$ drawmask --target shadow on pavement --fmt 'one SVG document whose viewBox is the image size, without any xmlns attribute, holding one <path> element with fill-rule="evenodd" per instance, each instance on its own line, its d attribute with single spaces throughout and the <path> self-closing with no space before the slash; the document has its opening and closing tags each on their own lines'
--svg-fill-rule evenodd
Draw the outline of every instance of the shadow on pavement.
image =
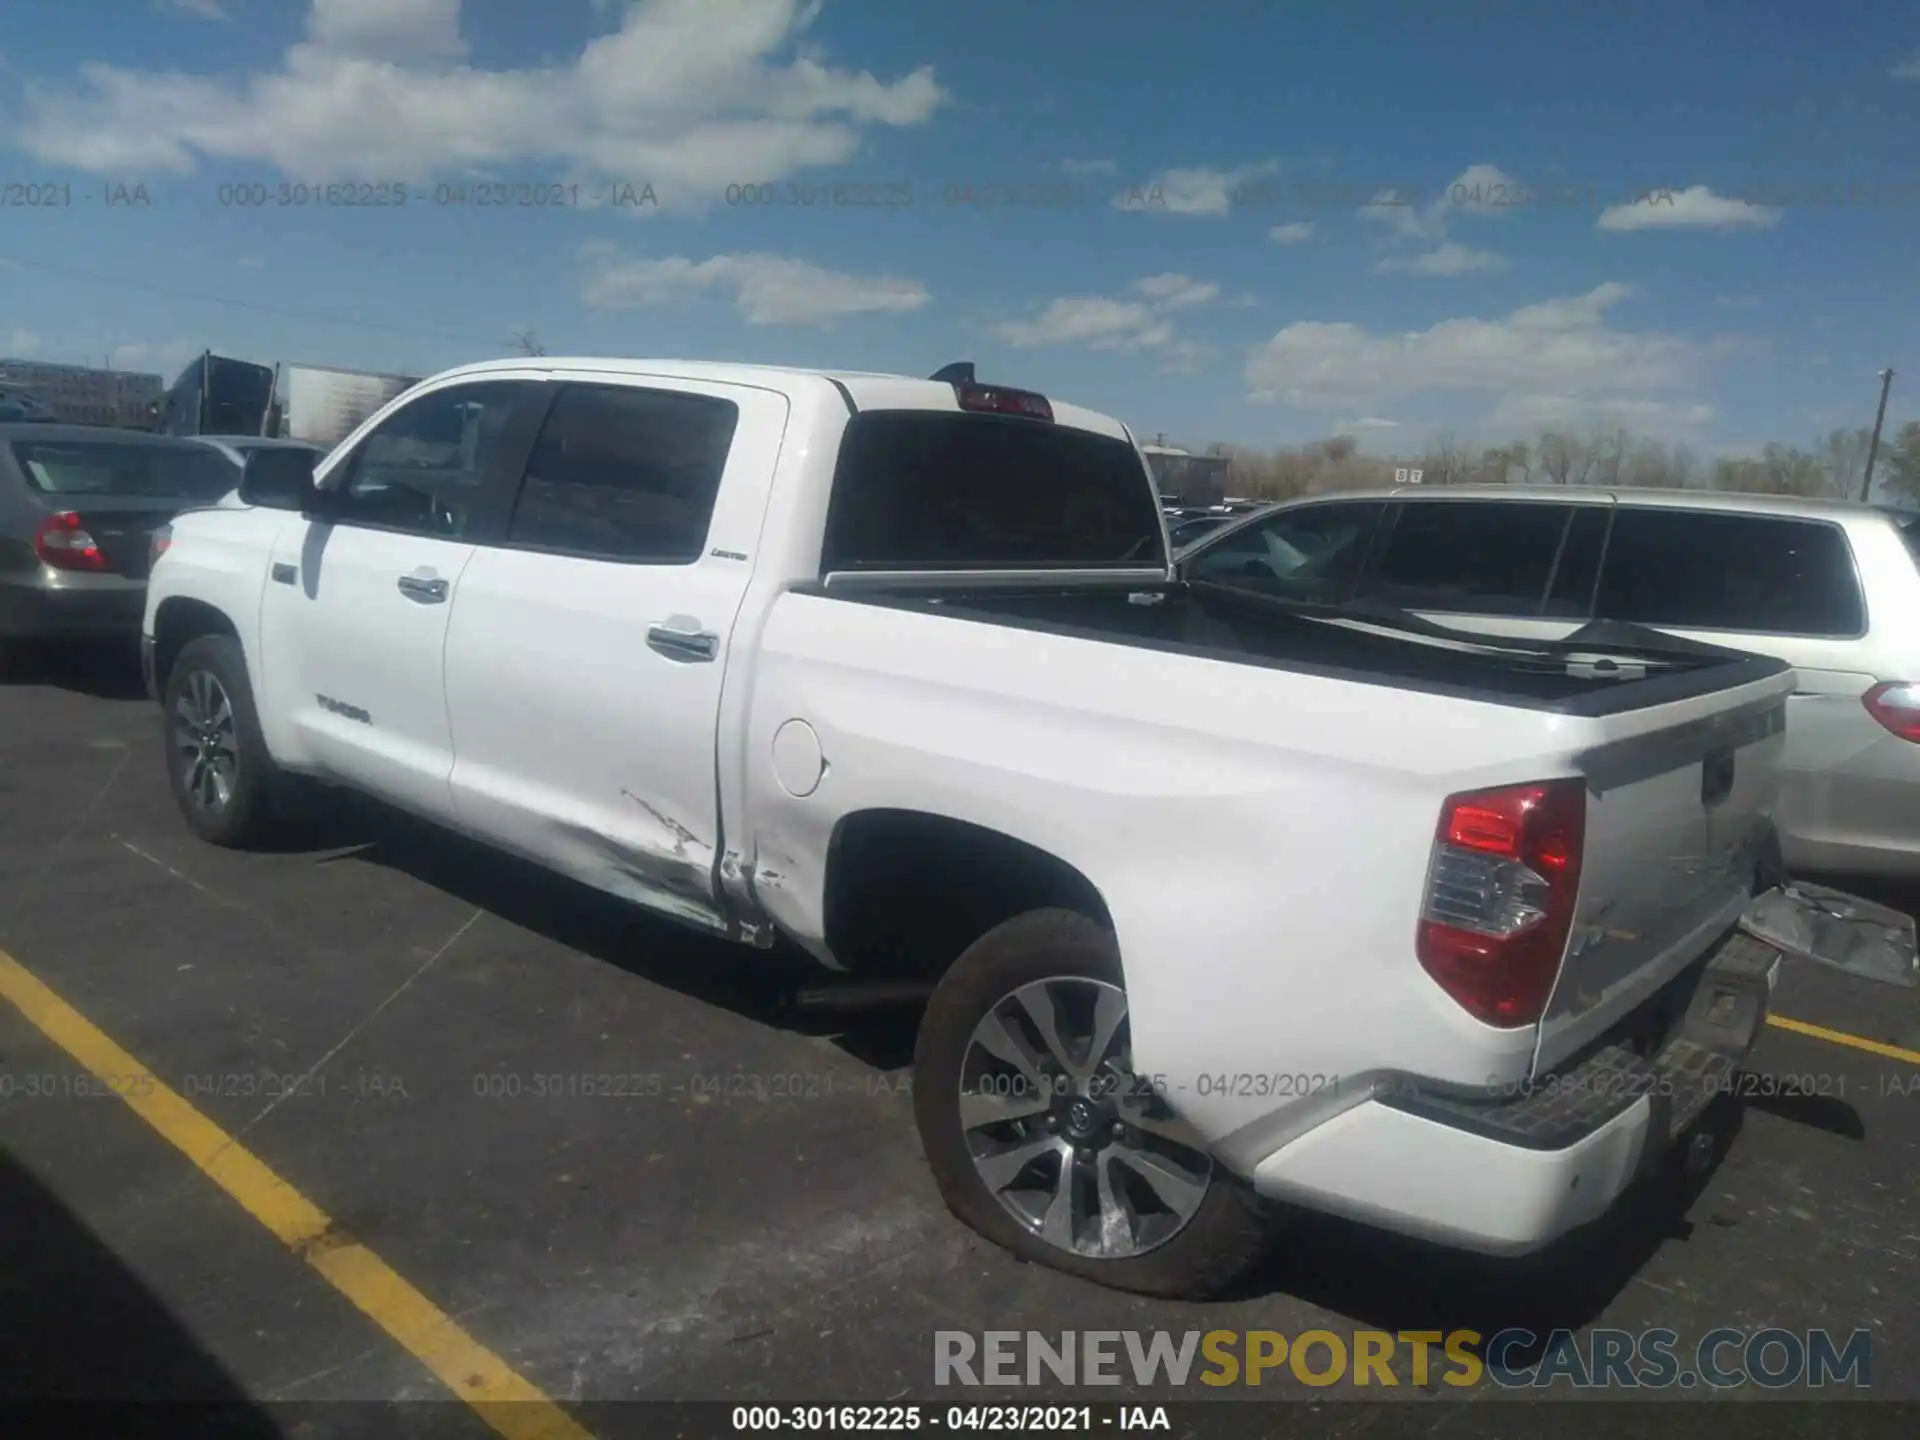
<svg viewBox="0 0 1920 1440">
<path fill-rule="evenodd" d="M 1554 1329 L 1578 1330 L 1593 1323 L 1657 1250 L 1671 1243 L 1686 1244 L 1698 1223 L 1722 1228 L 1737 1222 L 1713 1212 L 1696 1221 L 1687 1218 L 1741 1128 L 1741 1105 L 1728 1099 L 1717 1105 L 1709 1118 L 1717 1142 L 1714 1163 L 1691 1178 L 1676 1171 L 1657 1172 L 1628 1194 L 1607 1216 L 1536 1254 L 1512 1259 L 1474 1255 L 1319 1215 L 1289 1214 L 1277 1236 L 1273 1259 L 1248 1279 L 1242 1299 L 1280 1291 L 1350 1318 L 1357 1326 L 1395 1332 L 1476 1330 L 1486 1343 L 1502 1330 L 1525 1329 L 1538 1338 L 1511 1347 L 1502 1358 L 1513 1367 L 1536 1362 Z"/>
<path fill-rule="evenodd" d="M 298 794 L 299 839 L 275 848 L 312 851 L 361 846 L 353 858 L 390 868 L 512 923 L 663 987 L 767 1025 L 829 1039 L 856 1061 L 884 1071 L 910 1064 L 919 1016 L 915 1006 L 849 1013 L 797 1011 L 792 1001 L 800 988 L 820 984 L 822 970 L 811 958 L 783 941 L 764 951 L 700 934 L 623 901 L 357 795 L 305 789 Z"/>
<path fill-rule="evenodd" d="M 145 698 L 137 640 L 125 642 L 93 641 L 64 644 L 43 641 L 9 642 L 0 657 L 0 685 L 11 687 L 45 686 L 107 700 L 140 700 Z"/>
<path fill-rule="evenodd" d="M 221 1436 L 276 1436 L 282 1431 L 198 1343 L 154 1293 L 58 1199 L 12 1157 L 0 1151 L 0 1428 L 7 1428 L 12 1407 L 74 1402 L 107 1405 L 193 1402 L 190 1412 L 195 1432 Z M 144 1412 L 128 1408 L 121 1419 L 138 1423 Z M 52 1420 L 63 1412 L 51 1407 L 43 1413 Z"/>
</svg>

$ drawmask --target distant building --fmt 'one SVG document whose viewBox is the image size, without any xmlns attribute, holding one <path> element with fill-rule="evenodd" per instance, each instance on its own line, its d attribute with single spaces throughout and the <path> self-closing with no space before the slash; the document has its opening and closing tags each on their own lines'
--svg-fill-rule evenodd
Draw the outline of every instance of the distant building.
<svg viewBox="0 0 1920 1440">
<path fill-rule="evenodd" d="M 12 359 L 0 359 L 0 386 L 14 387 L 33 393 L 60 423 L 144 429 L 153 425 L 151 408 L 162 398 L 166 385 L 161 375 Z"/>
<path fill-rule="evenodd" d="M 1220 504 L 1224 499 L 1230 457 L 1194 455 L 1183 449 L 1145 443 L 1142 448 L 1163 500 L 1197 506 Z"/>
</svg>

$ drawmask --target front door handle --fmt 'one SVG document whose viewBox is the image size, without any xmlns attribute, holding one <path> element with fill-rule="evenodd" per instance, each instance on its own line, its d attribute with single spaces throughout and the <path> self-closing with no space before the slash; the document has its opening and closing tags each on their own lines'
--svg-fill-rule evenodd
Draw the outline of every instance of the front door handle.
<svg viewBox="0 0 1920 1440">
<path fill-rule="evenodd" d="M 398 590 L 410 599 L 423 604 L 443 603 L 447 599 L 449 587 L 445 578 L 425 578 L 413 575 L 402 575 L 397 580 Z"/>
<path fill-rule="evenodd" d="M 717 656 L 718 636 L 710 632 L 673 628 L 662 625 L 653 625 L 646 631 L 646 641 L 649 647 L 669 659 L 684 663 L 712 662 Z"/>
</svg>

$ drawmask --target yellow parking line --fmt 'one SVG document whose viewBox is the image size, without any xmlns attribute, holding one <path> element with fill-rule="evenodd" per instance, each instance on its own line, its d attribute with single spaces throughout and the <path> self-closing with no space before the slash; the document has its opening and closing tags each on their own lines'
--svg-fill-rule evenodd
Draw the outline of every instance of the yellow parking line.
<svg viewBox="0 0 1920 1440">
<path fill-rule="evenodd" d="M 1872 1040 L 1787 1017 L 1771 1014 L 1766 1018 L 1769 1024 L 1787 1031 L 1808 1036 L 1898 1061 L 1920 1065 L 1920 1052 Z"/>
<path fill-rule="evenodd" d="M 142 1118 L 250 1214 L 419 1361 L 507 1440 L 591 1440 L 590 1436 L 551 1399 L 477 1341 L 376 1255 L 340 1230 L 325 1213 L 166 1085 L 4 951 L 0 951 L 0 995 Z"/>
</svg>

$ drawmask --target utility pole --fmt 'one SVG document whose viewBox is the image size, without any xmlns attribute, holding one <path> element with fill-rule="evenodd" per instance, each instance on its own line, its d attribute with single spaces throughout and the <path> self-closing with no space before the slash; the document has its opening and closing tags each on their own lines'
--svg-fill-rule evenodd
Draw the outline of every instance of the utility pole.
<svg viewBox="0 0 1920 1440">
<path fill-rule="evenodd" d="M 1872 433 L 1860 498 L 1863 503 L 1869 501 L 1873 470 L 1879 446 L 1891 382 L 1894 372 L 1890 367 L 1880 371 L 1882 387 L 1877 414 Z"/>
</svg>

